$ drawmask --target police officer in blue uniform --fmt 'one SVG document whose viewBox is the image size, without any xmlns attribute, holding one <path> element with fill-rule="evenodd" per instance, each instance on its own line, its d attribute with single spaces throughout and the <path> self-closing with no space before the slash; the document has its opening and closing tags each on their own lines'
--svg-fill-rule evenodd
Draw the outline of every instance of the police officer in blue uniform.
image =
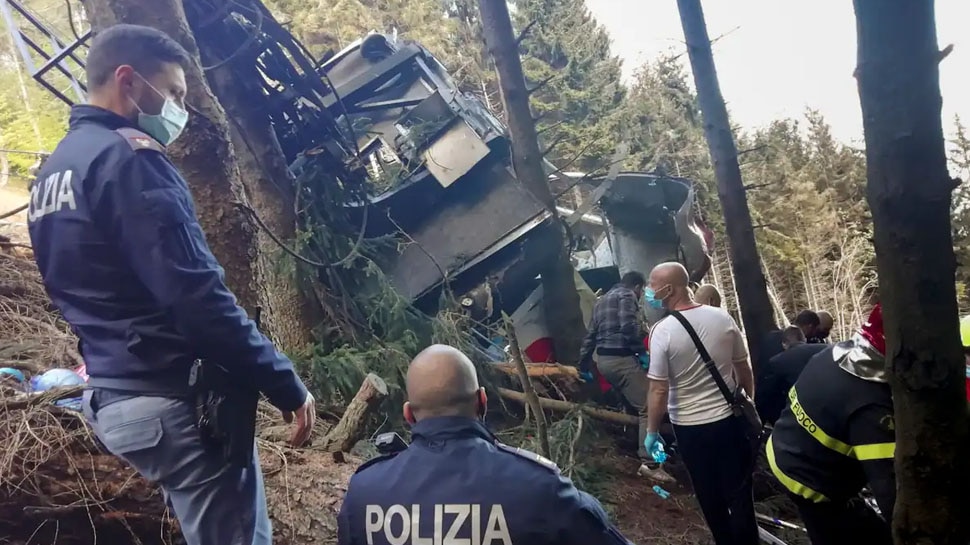
<svg viewBox="0 0 970 545">
<path fill-rule="evenodd" d="M 483 424 L 486 405 L 485 390 L 479 387 L 473 363 L 457 349 L 437 344 L 421 352 L 410 365 L 407 376 L 408 401 L 404 406 L 404 418 L 413 425 L 411 446 L 401 452 L 377 458 L 361 466 L 351 480 L 338 519 L 338 544 L 343 545 L 434 545 L 460 542 L 469 545 L 555 544 L 570 545 L 626 545 L 630 544 L 611 523 L 599 503 L 562 476 L 554 463 L 535 454 L 499 443 Z"/>
<path fill-rule="evenodd" d="M 271 535 L 258 459 L 243 467 L 227 464 L 222 456 L 204 446 L 197 427 L 195 408 L 188 393 L 190 368 L 197 358 L 217 361 L 241 381 L 262 392 L 297 425 L 291 440 L 299 445 L 308 438 L 313 421 L 313 400 L 287 360 L 259 331 L 224 284 L 224 273 L 206 244 L 186 182 L 165 154 L 165 147 L 178 137 L 186 123 L 184 65 L 193 61 L 179 44 L 155 29 L 121 24 L 99 33 L 90 46 L 86 67 L 90 103 L 72 108 L 68 133 L 44 164 L 32 186 L 28 220 L 35 256 L 49 296 L 78 336 L 90 381 L 83 408 L 97 436 L 111 452 L 129 462 L 141 475 L 160 484 L 176 514 L 188 545 L 270 545 Z"/>
</svg>

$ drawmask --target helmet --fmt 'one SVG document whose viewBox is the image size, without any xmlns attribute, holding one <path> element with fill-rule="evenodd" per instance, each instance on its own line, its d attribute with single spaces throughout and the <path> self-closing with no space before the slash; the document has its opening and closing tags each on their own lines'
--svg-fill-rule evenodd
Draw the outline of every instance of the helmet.
<svg viewBox="0 0 970 545">
<path fill-rule="evenodd" d="M 861 327 L 858 334 L 863 338 L 881 355 L 885 356 L 886 347 L 881 304 L 877 303 L 871 312 L 867 320 Z M 968 333 L 970 333 L 970 322 L 967 322 L 966 328 Z M 966 345 L 968 338 L 964 337 Z"/>
<path fill-rule="evenodd" d="M 970 348 L 970 315 L 967 315 L 961 320 L 960 325 L 961 340 L 964 347 Z"/>
</svg>

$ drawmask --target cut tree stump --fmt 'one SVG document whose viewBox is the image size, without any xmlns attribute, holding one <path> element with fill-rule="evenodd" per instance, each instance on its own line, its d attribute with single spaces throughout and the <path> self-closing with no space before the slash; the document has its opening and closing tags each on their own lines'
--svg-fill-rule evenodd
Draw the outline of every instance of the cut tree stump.
<svg viewBox="0 0 970 545">
<path fill-rule="evenodd" d="M 363 438 L 365 430 L 364 426 L 368 415 L 378 406 L 388 394 L 388 389 L 385 381 L 375 374 L 369 372 L 357 393 L 348 405 L 338 424 L 324 437 L 319 449 L 331 452 L 349 452 L 354 445 Z"/>
</svg>

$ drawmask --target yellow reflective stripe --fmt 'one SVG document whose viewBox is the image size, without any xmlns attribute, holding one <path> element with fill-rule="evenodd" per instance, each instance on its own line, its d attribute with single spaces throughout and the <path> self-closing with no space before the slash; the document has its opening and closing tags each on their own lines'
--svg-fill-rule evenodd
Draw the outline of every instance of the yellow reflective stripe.
<svg viewBox="0 0 970 545">
<path fill-rule="evenodd" d="M 891 443 L 880 443 L 861 445 L 852 447 L 852 456 L 859 461 L 886 459 L 894 458 L 895 446 L 895 442 Z"/>
<path fill-rule="evenodd" d="M 852 446 L 830 436 L 821 429 L 805 411 L 799 402 L 794 385 L 789 392 L 790 408 L 800 426 L 822 445 L 838 453 L 861 461 L 894 458 L 895 443 L 880 443 Z"/>
<path fill-rule="evenodd" d="M 777 465 L 773 448 L 772 437 L 769 436 L 766 448 L 767 457 L 772 472 L 779 481 L 790 491 L 794 494 L 817 503 L 829 500 L 826 496 L 793 479 L 781 471 Z"/>
</svg>

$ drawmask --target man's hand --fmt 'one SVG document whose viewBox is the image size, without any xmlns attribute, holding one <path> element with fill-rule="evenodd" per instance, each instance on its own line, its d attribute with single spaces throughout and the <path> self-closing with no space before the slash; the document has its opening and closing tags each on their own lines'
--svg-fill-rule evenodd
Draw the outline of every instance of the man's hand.
<svg viewBox="0 0 970 545">
<path fill-rule="evenodd" d="M 284 420 L 287 424 L 293 423 L 295 414 L 296 423 L 290 438 L 290 444 L 294 447 L 299 447 L 306 443 L 311 435 L 315 418 L 315 401 L 313 396 L 308 392 L 307 397 L 303 405 L 294 412 L 282 412 Z"/>
</svg>

